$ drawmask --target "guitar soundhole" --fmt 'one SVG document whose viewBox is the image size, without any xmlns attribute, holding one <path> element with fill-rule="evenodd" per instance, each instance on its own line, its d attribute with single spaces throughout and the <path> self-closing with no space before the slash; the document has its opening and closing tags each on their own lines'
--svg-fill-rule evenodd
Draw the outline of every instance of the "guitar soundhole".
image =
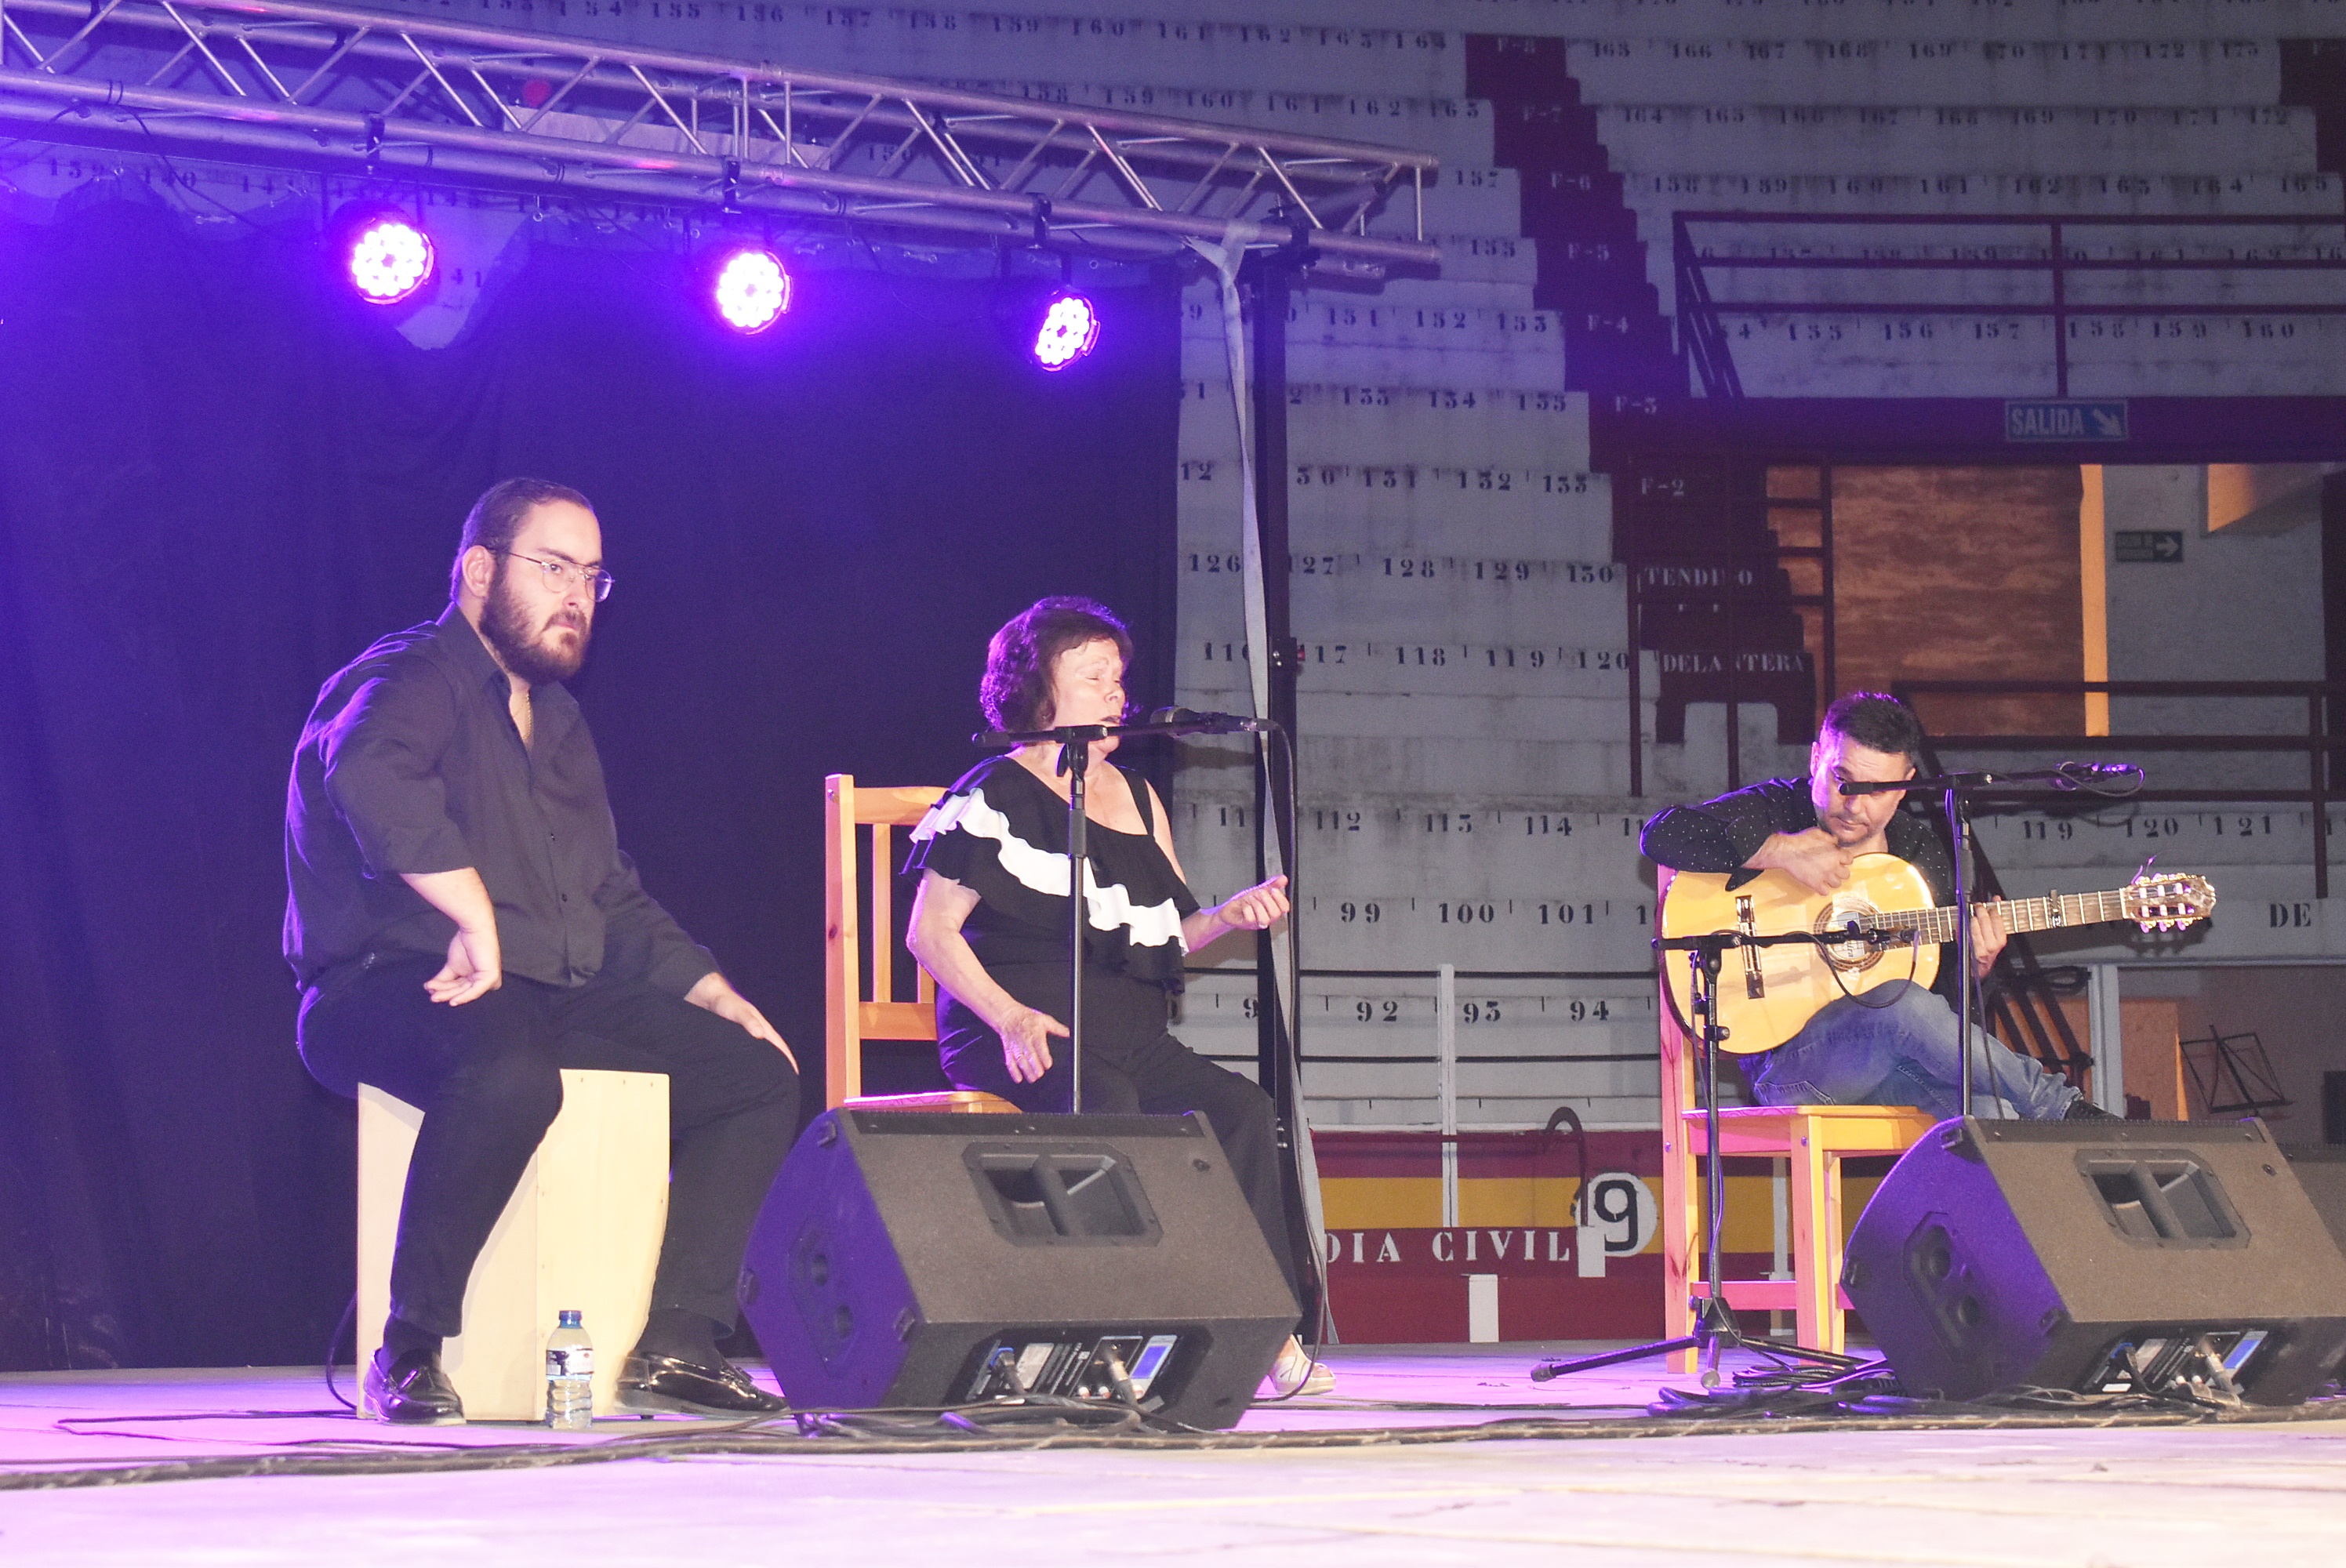
<svg viewBox="0 0 2346 1568">
<path fill-rule="evenodd" d="M 1854 922 L 1859 931 L 1869 933 L 1877 929 L 1879 911 L 1869 902 L 1859 898 L 1837 898 L 1816 917 L 1811 930 L 1820 936 L 1846 931 Z M 1881 961 L 1883 950 L 1862 939 L 1833 942 L 1820 948 L 1833 969 L 1847 972 L 1866 971 Z"/>
</svg>

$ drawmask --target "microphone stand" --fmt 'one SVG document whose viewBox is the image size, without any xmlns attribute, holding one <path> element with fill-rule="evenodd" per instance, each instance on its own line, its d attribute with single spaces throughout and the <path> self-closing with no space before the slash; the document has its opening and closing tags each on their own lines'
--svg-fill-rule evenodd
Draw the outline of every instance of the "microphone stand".
<svg viewBox="0 0 2346 1568">
<path fill-rule="evenodd" d="M 972 736 L 974 745 L 1013 748 L 1034 743 L 1056 743 L 1059 747 L 1054 771 L 1068 779 L 1067 855 L 1069 862 L 1069 966 L 1066 1053 L 1069 1064 L 1070 1114 L 1080 1113 L 1083 1018 L 1083 962 L 1086 909 L 1083 885 L 1087 857 L 1086 773 L 1093 742 L 1115 737 L 1228 732 L 1221 715 L 1202 715 L 1190 719 L 1134 725 L 1076 725 L 1024 732 L 986 731 Z"/>
<path fill-rule="evenodd" d="M 1958 1003 L 1956 1011 L 1960 1047 L 1960 1115 L 1973 1115 L 1973 1011 L 1975 983 L 1972 928 L 1971 875 L 1973 847 L 1967 796 L 1999 786 L 2042 782 L 2070 790 L 2088 788 L 2097 793 L 2132 793 L 2096 789 L 2091 781 L 2098 775 L 2072 764 L 2058 768 L 2008 773 L 1965 771 L 1884 781 L 1846 781 L 1837 787 L 1844 796 L 1932 790 L 1943 793 L 1943 809 L 1953 850 L 1953 883 Z M 2139 769 L 2136 769 L 2134 788 L 2140 788 Z M 1996 1099 L 1999 1116 L 2004 1101 L 2000 1094 Z"/>
<path fill-rule="evenodd" d="M 1721 1354 L 1727 1348 L 1764 1349 L 1768 1354 L 1804 1359 L 1823 1366 L 1848 1369 L 1859 1365 L 1854 1358 L 1795 1345 L 1759 1344 L 1743 1335 L 1725 1298 L 1722 1247 L 1726 1186 L 1718 1088 L 1718 1056 L 1730 1031 L 1716 1021 L 1715 985 L 1726 950 L 1801 944 L 1822 947 L 1866 938 L 1853 919 L 1842 929 L 1763 936 L 1728 932 L 1655 940 L 1658 952 L 1683 952 L 1688 956 L 1688 1017 L 1703 1050 L 1706 1144 L 1706 1290 L 1691 1334 L 1587 1357 L 1541 1361 L 1529 1373 L 1535 1382 L 1689 1349 L 1704 1351 L 1701 1382 L 1707 1389 L 1718 1385 Z"/>
</svg>

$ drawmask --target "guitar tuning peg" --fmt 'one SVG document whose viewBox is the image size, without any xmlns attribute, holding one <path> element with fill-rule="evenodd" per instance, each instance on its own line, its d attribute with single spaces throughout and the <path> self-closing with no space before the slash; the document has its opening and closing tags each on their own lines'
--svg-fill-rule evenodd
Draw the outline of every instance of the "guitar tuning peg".
<svg viewBox="0 0 2346 1568">
<path fill-rule="evenodd" d="M 2154 852 L 2147 858 L 2138 870 L 2134 880 L 2139 882 L 2150 878 L 2158 855 Z"/>
</svg>

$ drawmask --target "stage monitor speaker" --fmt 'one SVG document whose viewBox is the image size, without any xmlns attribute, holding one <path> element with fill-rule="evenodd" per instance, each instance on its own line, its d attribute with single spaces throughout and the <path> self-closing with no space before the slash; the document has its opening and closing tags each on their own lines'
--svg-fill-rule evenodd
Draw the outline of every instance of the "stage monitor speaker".
<svg viewBox="0 0 2346 1568">
<path fill-rule="evenodd" d="M 1841 1280 L 1851 1303 L 1910 1393 L 1963 1400 L 2017 1385 L 2098 1393 L 2187 1391 L 2270 1405 L 2295 1404 L 2320 1388 L 2346 1359 L 2346 1259 L 2262 1122 L 2223 1124 L 1995 1121 L 1945 1121 L 1910 1149 L 1883 1180 L 1852 1230 Z"/>
<path fill-rule="evenodd" d="M 2293 1171 L 2334 1239 L 2346 1250 L 2346 1145 L 2322 1145 L 2285 1146 Z"/>
<path fill-rule="evenodd" d="M 840 1109 L 816 1119 L 786 1160 L 750 1237 L 740 1285 L 742 1308 L 791 1404 L 801 1410 L 946 1408 L 1024 1391 L 1113 1402 L 1117 1365 L 1143 1409 L 1196 1427 L 1228 1428 L 1239 1420 L 1300 1311 L 1212 1133 L 1198 1116 L 951 1115 Z"/>
</svg>

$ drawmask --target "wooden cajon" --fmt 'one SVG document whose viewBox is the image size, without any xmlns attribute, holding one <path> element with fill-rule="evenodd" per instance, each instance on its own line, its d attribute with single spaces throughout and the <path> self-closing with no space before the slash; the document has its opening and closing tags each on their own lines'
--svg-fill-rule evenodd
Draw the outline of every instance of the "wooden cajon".
<svg viewBox="0 0 2346 1568">
<path fill-rule="evenodd" d="M 595 1348 L 594 1410 L 613 1415 L 619 1365 L 644 1329 L 665 1229 L 669 1171 L 668 1077 L 661 1074 L 564 1070 L 564 1104 L 494 1227 L 466 1285 L 463 1334 L 445 1340 L 442 1361 L 472 1420 L 542 1420 L 545 1410 L 544 1344 L 562 1308 L 578 1308 Z M 376 1086 L 362 1084 L 359 1091 L 357 1359 L 362 1371 L 379 1345 L 389 1303 L 392 1257 L 408 1166 L 423 1113 Z"/>
</svg>

